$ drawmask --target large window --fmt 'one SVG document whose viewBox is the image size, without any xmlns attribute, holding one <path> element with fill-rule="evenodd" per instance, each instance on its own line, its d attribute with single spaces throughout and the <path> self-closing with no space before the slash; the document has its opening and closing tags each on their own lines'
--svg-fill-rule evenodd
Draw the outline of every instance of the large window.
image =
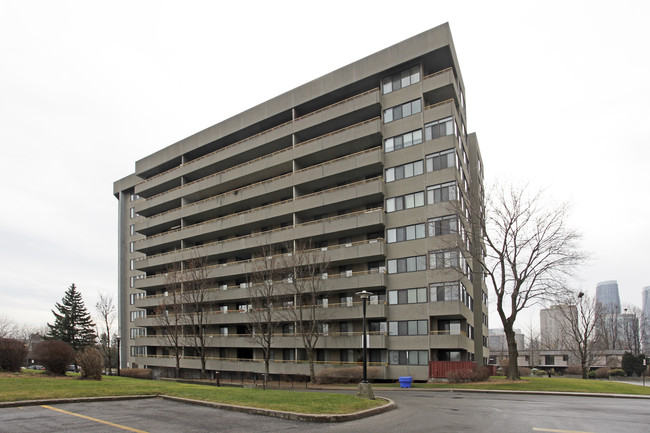
<svg viewBox="0 0 650 433">
<path fill-rule="evenodd" d="M 460 297 L 460 282 L 455 282 L 449 283 L 430 284 L 430 298 L 431 302 L 459 301 Z"/>
<path fill-rule="evenodd" d="M 384 123 L 387 123 L 419 113 L 422 109 L 422 104 L 420 98 L 406 103 L 384 110 Z"/>
<path fill-rule="evenodd" d="M 428 351 L 424 350 L 393 350 L 389 352 L 389 364 L 394 365 L 428 365 Z"/>
<path fill-rule="evenodd" d="M 455 134 L 455 124 L 452 117 L 441 119 L 434 122 L 429 123 L 425 125 L 425 140 L 428 141 L 437 138 L 449 135 Z"/>
<path fill-rule="evenodd" d="M 412 320 L 410 321 L 400 321 L 388 322 L 389 336 L 420 335 L 428 335 L 427 320 Z"/>
<path fill-rule="evenodd" d="M 385 182 L 391 182 L 423 174 L 423 160 L 417 161 L 386 169 L 385 174 Z"/>
<path fill-rule="evenodd" d="M 387 243 L 392 243 L 424 238 L 426 236 L 425 231 L 425 223 L 420 223 L 422 224 L 418 224 L 407 226 L 387 229 Z"/>
<path fill-rule="evenodd" d="M 396 290 L 388 292 L 388 298 L 389 304 L 395 305 L 396 304 L 404 304 L 423 303 L 427 302 L 426 288 L 414 288 L 412 289 Z"/>
<path fill-rule="evenodd" d="M 457 166 L 459 166 L 456 153 L 454 149 L 450 149 L 432 154 L 426 156 L 426 171 L 430 172 L 447 168 Z"/>
<path fill-rule="evenodd" d="M 387 268 L 389 274 L 405 273 L 409 272 L 422 271 L 426 270 L 426 256 L 416 256 L 412 257 L 396 259 L 392 259 L 387 261 Z"/>
<path fill-rule="evenodd" d="M 430 269 L 435 269 L 452 268 L 450 267 L 458 268 L 464 272 L 465 270 L 465 260 L 459 250 L 444 250 L 440 251 L 433 251 L 429 253 Z"/>
<path fill-rule="evenodd" d="M 461 322 L 458 320 L 438 320 L 438 334 L 447 335 L 461 335 Z"/>
<path fill-rule="evenodd" d="M 401 72 L 388 77 L 385 77 L 382 81 L 382 90 L 383 94 L 391 93 L 392 92 L 416 83 L 420 81 L 420 70 L 419 66 L 415 66 Z"/>
<path fill-rule="evenodd" d="M 146 356 L 147 354 L 147 347 L 145 346 L 130 346 L 131 357 L 132 356 Z"/>
<path fill-rule="evenodd" d="M 446 216 L 428 219 L 428 226 L 429 236 L 431 237 L 455 233 L 459 233 L 459 218 L 455 215 Z"/>
<path fill-rule="evenodd" d="M 385 152 L 387 153 L 409 147 L 418 144 L 422 143 L 422 130 L 418 129 L 401 135 L 389 138 L 385 140 Z"/>
<path fill-rule="evenodd" d="M 386 212 L 388 213 L 416 207 L 424 206 L 424 191 L 416 192 L 415 193 L 407 194 L 403 196 L 393 197 L 386 200 Z"/>
<path fill-rule="evenodd" d="M 456 200 L 459 195 L 458 190 L 457 184 L 454 180 L 454 182 L 450 182 L 433 186 L 427 187 L 427 196 L 428 204 L 432 204 L 450 201 L 451 200 Z"/>
</svg>

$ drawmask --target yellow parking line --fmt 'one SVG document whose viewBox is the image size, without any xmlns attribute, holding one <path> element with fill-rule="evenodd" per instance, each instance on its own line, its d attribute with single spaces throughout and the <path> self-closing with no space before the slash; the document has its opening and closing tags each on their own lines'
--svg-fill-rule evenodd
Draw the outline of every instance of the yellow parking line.
<svg viewBox="0 0 650 433">
<path fill-rule="evenodd" d="M 578 431 L 570 430 L 552 429 L 536 428 L 532 428 L 533 431 L 547 432 L 554 433 L 593 433 L 591 432 Z"/>
<path fill-rule="evenodd" d="M 129 431 L 136 433 L 148 433 L 148 432 L 141 430 L 125 426 L 102 420 L 71 412 L 49 406 L 45 405 L 41 405 L 41 407 L 66 414 L 82 418 L 88 420 L 100 423 L 121 429 Z"/>
</svg>

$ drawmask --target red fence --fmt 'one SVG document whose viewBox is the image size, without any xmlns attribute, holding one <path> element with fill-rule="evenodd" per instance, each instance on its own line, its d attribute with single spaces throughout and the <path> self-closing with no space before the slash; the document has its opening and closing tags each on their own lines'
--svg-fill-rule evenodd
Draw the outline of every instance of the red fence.
<svg viewBox="0 0 650 433">
<path fill-rule="evenodd" d="M 466 361 L 429 361 L 429 378 L 446 378 L 449 371 L 470 370 L 476 368 L 476 362 Z M 496 375 L 497 366 L 489 365 L 490 371 L 490 376 Z"/>
<path fill-rule="evenodd" d="M 448 372 L 454 371 L 465 370 L 470 370 L 476 367 L 477 364 L 475 362 L 467 361 L 429 361 L 429 377 L 434 378 L 446 378 Z"/>
</svg>

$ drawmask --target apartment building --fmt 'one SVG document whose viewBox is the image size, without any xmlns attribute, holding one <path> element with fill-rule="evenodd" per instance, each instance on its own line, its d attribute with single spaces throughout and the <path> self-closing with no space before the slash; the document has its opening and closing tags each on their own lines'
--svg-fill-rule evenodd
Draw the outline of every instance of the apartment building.
<svg viewBox="0 0 650 433">
<path fill-rule="evenodd" d="M 206 299 L 207 371 L 224 375 L 264 371 L 262 348 L 252 339 L 250 321 L 252 274 L 270 250 L 287 256 L 297 244 L 307 245 L 329 264 L 322 273 L 318 306 L 325 315 L 316 348 L 316 370 L 359 365 L 362 354 L 362 307 L 357 292 L 364 290 L 373 293 L 367 305 L 369 366 L 384 380 L 409 374 L 417 380 L 427 379 L 429 361 L 473 361 L 487 365 L 487 296 L 479 258 L 484 252 L 479 226 L 479 208 L 483 191 L 483 166 L 476 135 L 468 133 L 464 85 L 448 24 L 444 24 L 334 71 L 136 161 L 134 173 L 114 183 L 114 194 L 119 202 L 119 314 L 122 367 L 151 367 L 157 374 L 168 375 L 175 365 L 160 324 L 161 306 L 169 297 L 169 273 L 187 257 L 200 257 L 211 282 Z M 270 374 L 309 375 L 305 350 L 294 325 L 279 316 L 278 333 L 272 341 Z M 181 359 L 182 374 L 189 375 L 201 368 L 194 349 L 187 347 Z"/>
</svg>

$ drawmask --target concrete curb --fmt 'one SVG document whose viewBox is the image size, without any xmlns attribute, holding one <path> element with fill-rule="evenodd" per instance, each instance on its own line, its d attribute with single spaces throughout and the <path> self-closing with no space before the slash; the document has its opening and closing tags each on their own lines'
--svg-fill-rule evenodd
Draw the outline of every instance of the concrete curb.
<svg viewBox="0 0 650 433">
<path fill-rule="evenodd" d="M 428 388 L 417 388 L 401 389 L 395 388 L 394 391 L 409 392 L 416 392 L 424 391 L 428 392 L 473 393 L 513 394 L 553 395 L 564 396 L 572 396 L 608 398 L 650 399 L 650 395 L 613 394 L 601 393 L 584 393 L 572 392 L 550 391 L 527 391 L 505 390 L 494 390 L 472 389 L 437 388 L 436 389 Z M 378 388 L 381 390 L 393 390 L 388 388 Z"/>
<path fill-rule="evenodd" d="M 220 403 L 197 400 L 163 395 L 137 395 L 135 396 L 116 396 L 73 398 L 33 400 L 8 402 L 0 402 L 0 409 L 5 408 L 73 403 L 129 400 L 142 399 L 159 398 L 171 401 L 204 406 L 233 411 L 299 421 L 327 423 L 340 422 L 344 422 L 363 418 L 386 412 L 395 408 L 396 406 L 395 402 L 387 398 L 381 397 L 377 399 L 385 400 L 387 404 L 374 408 L 348 414 L 309 414 L 281 411 Z"/>
<path fill-rule="evenodd" d="M 114 401 L 155 398 L 159 396 L 156 395 L 136 395 L 132 396 L 113 396 L 91 397 L 67 398 L 19 401 L 5 402 L 0 402 L 0 409 L 3 408 L 44 405 L 72 403 L 91 402 Z"/>
<path fill-rule="evenodd" d="M 177 397 L 161 395 L 160 398 L 167 400 L 216 408 L 252 414 L 262 415 L 291 420 L 300 421 L 327 423 L 351 421 L 375 415 L 386 412 L 395 408 L 396 406 L 395 402 L 385 397 L 378 397 L 378 399 L 385 400 L 387 404 L 374 408 L 348 414 L 308 414 L 282 411 L 233 405 L 181 398 Z"/>
</svg>

